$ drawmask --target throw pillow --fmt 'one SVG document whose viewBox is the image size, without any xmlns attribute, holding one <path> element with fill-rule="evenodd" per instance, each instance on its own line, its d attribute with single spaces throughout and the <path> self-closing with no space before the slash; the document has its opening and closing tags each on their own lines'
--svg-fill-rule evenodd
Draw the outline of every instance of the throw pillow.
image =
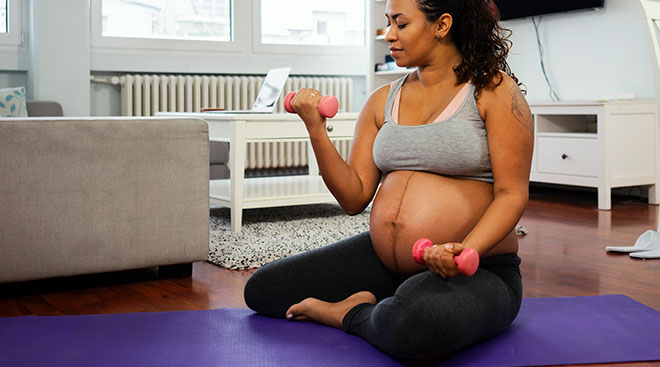
<svg viewBox="0 0 660 367">
<path fill-rule="evenodd" d="M 17 87 L 15 88 L 8 88 L 0 89 L 0 117 L 28 117 L 26 102 L 25 87 Z"/>
</svg>

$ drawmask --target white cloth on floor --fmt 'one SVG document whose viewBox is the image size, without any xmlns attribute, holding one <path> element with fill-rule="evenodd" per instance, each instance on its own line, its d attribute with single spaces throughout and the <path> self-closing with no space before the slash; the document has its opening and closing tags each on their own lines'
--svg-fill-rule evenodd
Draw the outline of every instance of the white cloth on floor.
<svg viewBox="0 0 660 367">
<path fill-rule="evenodd" d="M 638 238 L 634 246 L 609 246 L 605 247 L 606 251 L 629 253 L 644 251 L 644 252 L 653 251 L 660 251 L 660 233 L 652 230 L 648 230 L 640 236 Z"/>
<path fill-rule="evenodd" d="M 655 250 L 638 252 L 630 253 L 630 257 L 632 258 L 649 259 L 660 259 L 660 248 Z"/>
</svg>

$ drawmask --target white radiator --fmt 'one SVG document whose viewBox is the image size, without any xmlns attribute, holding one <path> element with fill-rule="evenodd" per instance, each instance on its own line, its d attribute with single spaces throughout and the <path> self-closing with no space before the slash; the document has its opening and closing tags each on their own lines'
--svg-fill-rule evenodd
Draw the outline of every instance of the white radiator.
<svg viewBox="0 0 660 367">
<path fill-rule="evenodd" d="M 247 109 L 251 107 L 264 80 L 264 76 L 174 75 L 143 75 L 129 74 L 120 77 L 121 91 L 121 110 L 123 116 L 151 116 L 158 112 L 200 112 L 202 108 Z M 249 143 L 247 149 L 246 169 L 262 169 L 303 167 L 307 165 L 307 142 L 275 142 L 271 143 Z M 297 91 L 301 88 L 315 88 L 325 95 L 333 95 L 337 97 L 340 111 L 352 111 L 352 79 L 345 77 L 289 77 L 275 110 L 276 113 L 284 113 L 283 101 L 286 94 L 292 91 Z M 350 147 L 350 141 L 338 140 L 333 142 L 341 156 L 347 159 Z"/>
</svg>

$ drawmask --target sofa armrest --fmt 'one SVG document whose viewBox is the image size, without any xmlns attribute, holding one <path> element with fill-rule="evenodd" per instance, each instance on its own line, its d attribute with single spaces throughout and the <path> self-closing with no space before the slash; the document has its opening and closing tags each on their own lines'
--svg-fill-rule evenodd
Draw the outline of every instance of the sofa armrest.
<svg viewBox="0 0 660 367">
<path fill-rule="evenodd" d="M 208 126 L 203 120 L 167 118 L 25 119 L 2 119 L 0 123 L 0 229 L 0 282 L 7 282 L 123 270 L 192 262 L 208 259 L 209 229 L 209 153 Z"/>
</svg>

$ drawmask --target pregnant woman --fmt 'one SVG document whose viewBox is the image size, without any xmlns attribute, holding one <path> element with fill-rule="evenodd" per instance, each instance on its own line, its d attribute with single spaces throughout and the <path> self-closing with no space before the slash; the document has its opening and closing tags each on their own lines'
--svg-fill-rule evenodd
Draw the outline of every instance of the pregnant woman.
<svg viewBox="0 0 660 367">
<path fill-rule="evenodd" d="M 514 228 L 527 205 L 529 175 L 533 145 L 533 128 L 531 114 L 516 79 L 505 62 L 510 44 L 497 22 L 497 10 L 490 0 L 387 0 L 386 11 L 389 27 L 386 37 L 393 58 L 401 67 L 417 67 L 414 72 L 373 92 L 359 115 L 349 162 L 343 161 L 326 134 L 325 119 L 318 113 L 319 91 L 301 89 L 290 104 L 305 122 L 324 182 L 342 207 L 350 215 L 362 212 L 373 199 L 369 231 L 321 248 L 270 263 L 252 275 L 245 287 L 245 301 L 250 308 L 266 316 L 320 322 L 359 336 L 390 355 L 402 359 L 437 360 L 498 334 L 507 328 L 518 314 L 523 294 Z M 480 266 L 473 276 L 460 275 L 453 259 L 467 247 L 478 251 Z M 419 265 L 412 258 L 412 245 L 423 236 L 435 243 L 424 254 L 425 265 Z"/>
</svg>

